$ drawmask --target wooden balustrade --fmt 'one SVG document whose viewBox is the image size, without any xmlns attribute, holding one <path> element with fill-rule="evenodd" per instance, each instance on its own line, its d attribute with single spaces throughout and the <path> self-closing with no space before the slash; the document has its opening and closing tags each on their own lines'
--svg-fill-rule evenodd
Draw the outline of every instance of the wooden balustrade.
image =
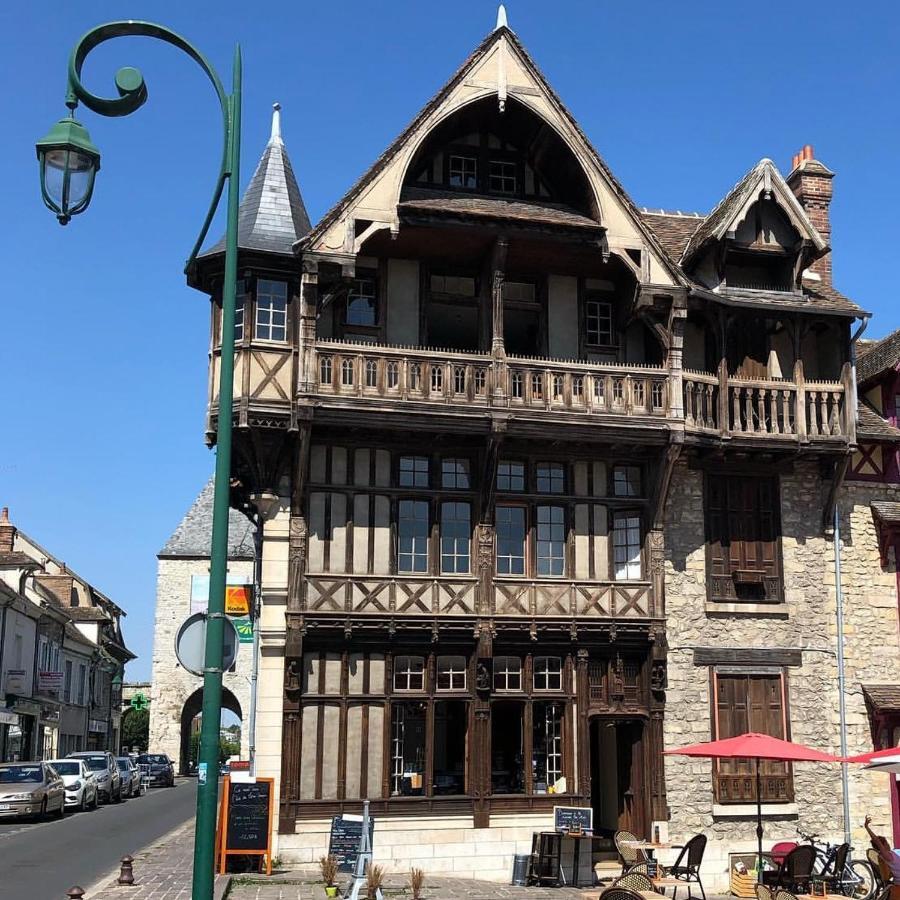
<svg viewBox="0 0 900 900">
<path fill-rule="evenodd" d="M 692 431 L 714 432 L 731 437 L 745 436 L 799 440 L 809 440 L 847 436 L 844 384 L 836 382 L 809 382 L 802 386 L 780 379 L 745 379 L 685 371 L 682 377 L 685 427 Z"/>
<path fill-rule="evenodd" d="M 663 419 L 678 416 L 670 401 L 670 375 L 664 368 L 645 366 L 623 366 L 511 357 L 500 361 L 489 355 L 440 350 L 383 346 L 337 341 L 318 341 L 314 352 L 315 394 L 327 396 L 397 400 L 413 403 L 496 407 Z M 683 417 L 686 430 L 735 438 L 742 436 L 807 441 L 851 436 L 845 400 L 846 388 L 843 382 L 795 382 L 779 379 L 750 379 L 686 370 L 682 374 Z"/>
</svg>

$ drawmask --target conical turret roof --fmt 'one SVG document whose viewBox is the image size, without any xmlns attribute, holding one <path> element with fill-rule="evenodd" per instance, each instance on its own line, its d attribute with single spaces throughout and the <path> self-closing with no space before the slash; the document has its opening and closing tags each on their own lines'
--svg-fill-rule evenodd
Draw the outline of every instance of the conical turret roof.
<svg viewBox="0 0 900 900">
<path fill-rule="evenodd" d="M 273 105 L 272 133 L 268 143 L 240 203 L 238 227 L 238 247 L 242 249 L 292 255 L 292 245 L 310 231 L 311 225 L 281 134 L 280 119 L 280 104 Z M 200 254 L 200 259 L 225 252 L 225 240 L 224 235 L 214 246 Z"/>
</svg>

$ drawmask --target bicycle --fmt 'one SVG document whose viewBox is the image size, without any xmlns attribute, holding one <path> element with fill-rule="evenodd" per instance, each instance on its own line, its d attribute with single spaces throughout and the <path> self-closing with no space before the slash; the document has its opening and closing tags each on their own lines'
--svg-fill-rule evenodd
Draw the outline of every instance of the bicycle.
<svg viewBox="0 0 900 900">
<path fill-rule="evenodd" d="M 841 871 L 833 871 L 838 851 L 842 845 L 820 840 L 819 835 L 806 833 L 798 828 L 797 833 L 803 841 L 813 846 L 816 852 L 816 863 L 812 874 L 813 878 L 824 877 L 829 879 L 831 892 L 839 893 L 854 900 L 871 900 L 876 889 L 876 877 L 868 860 L 849 857 L 850 847 Z"/>
</svg>

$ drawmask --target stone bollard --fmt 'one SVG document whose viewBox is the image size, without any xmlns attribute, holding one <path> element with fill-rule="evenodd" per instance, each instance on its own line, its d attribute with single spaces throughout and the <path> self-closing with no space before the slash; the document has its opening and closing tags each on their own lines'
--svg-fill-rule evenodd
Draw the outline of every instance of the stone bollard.
<svg viewBox="0 0 900 900">
<path fill-rule="evenodd" d="M 117 882 L 120 885 L 134 885 L 133 864 L 133 859 L 129 854 L 121 858 L 121 864 L 120 873 Z"/>
<path fill-rule="evenodd" d="M 84 896 L 84 891 L 81 887 L 77 886 L 72 886 L 67 892 L 66 897 L 70 900 L 81 900 Z"/>
</svg>

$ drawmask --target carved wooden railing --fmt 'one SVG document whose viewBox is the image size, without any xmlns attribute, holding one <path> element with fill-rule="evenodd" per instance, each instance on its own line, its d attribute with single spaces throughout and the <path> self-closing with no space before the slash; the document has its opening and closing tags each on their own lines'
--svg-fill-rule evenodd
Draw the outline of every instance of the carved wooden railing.
<svg viewBox="0 0 900 900">
<path fill-rule="evenodd" d="M 476 578 L 448 576 L 311 574 L 305 576 L 305 610 L 323 613 L 394 615 L 455 615 L 470 616 L 478 614 L 616 618 L 647 618 L 655 615 L 651 583 L 642 581 L 621 582 L 560 580 L 546 581 L 511 578 L 495 578 L 491 610 L 476 609 Z"/>
<path fill-rule="evenodd" d="M 572 410 L 599 413 L 666 417 L 668 409 L 668 372 L 658 367 L 640 366 L 620 366 L 571 362 L 534 360 L 512 357 L 508 360 L 502 384 L 511 407 Z"/>
<path fill-rule="evenodd" d="M 801 385 L 783 379 L 747 379 L 685 371 L 682 377 L 685 423 L 686 429 L 730 436 L 752 436 L 806 440 L 849 436 L 844 384 L 837 382 L 807 382 Z"/>
<path fill-rule="evenodd" d="M 664 418 L 668 412 L 668 373 L 660 367 L 626 366 L 515 358 L 500 362 L 488 355 L 439 350 L 383 346 L 337 341 L 317 341 L 314 356 L 314 389 L 317 394 L 330 396 L 393 399 L 434 403 L 503 406 L 513 408 L 557 410 Z"/>
<path fill-rule="evenodd" d="M 651 582 L 580 581 L 568 580 L 551 581 L 528 580 L 498 577 L 494 579 L 494 609 L 490 611 L 495 615 L 538 616 L 566 616 L 616 618 L 647 618 L 655 615 Z"/>
</svg>

